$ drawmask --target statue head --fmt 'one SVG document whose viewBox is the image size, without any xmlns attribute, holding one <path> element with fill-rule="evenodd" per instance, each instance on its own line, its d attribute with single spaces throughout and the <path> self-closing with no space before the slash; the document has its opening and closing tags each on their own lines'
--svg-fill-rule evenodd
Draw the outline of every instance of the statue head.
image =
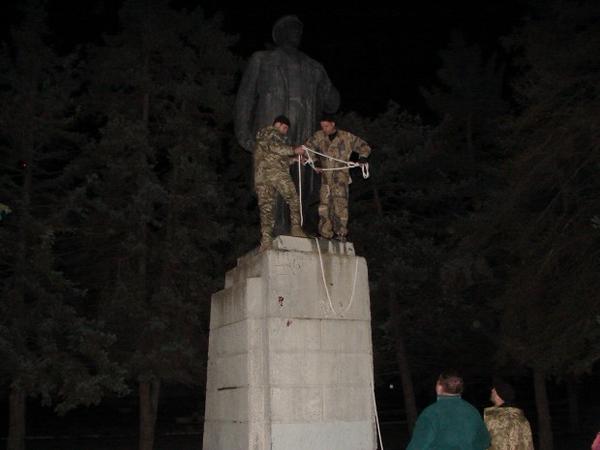
<svg viewBox="0 0 600 450">
<path fill-rule="evenodd" d="M 287 46 L 295 48 L 299 48 L 303 30 L 303 24 L 296 15 L 287 15 L 278 19 L 274 24 L 272 30 L 272 37 L 275 44 L 279 46 Z"/>
</svg>

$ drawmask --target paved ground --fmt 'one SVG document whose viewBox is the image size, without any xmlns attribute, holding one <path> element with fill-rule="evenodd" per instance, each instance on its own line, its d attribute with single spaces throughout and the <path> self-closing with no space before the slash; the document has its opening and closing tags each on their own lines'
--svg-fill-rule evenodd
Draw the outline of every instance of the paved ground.
<svg viewBox="0 0 600 450">
<path fill-rule="evenodd" d="M 70 437 L 58 438 L 60 439 L 45 437 L 31 438 L 27 440 L 27 450 L 135 450 L 137 446 L 137 439 L 134 435 L 115 437 L 102 436 L 98 435 L 78 438 Z M 159 435 L 156 443 L 155 450 L 202 450 L 202 436 L 200 431 L 194 432 L 179 432 L 179 434 Z M 404 450 L 406 446 L 407 436 L 402 423 L 388 423 L 381 425 L 384 446 L 385 450 Z M 591 442 L 590 437 L 594 437 L 590 431 L 577 436 L 557 436 L 555 444 L 555 450 L 569 450 L 588 449 Z"/>
</svg>

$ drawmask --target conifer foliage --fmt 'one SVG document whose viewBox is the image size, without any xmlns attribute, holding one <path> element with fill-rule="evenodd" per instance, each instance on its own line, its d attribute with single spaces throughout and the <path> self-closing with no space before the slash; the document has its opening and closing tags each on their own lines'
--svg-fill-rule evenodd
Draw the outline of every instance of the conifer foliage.
<svg viewBox="0 0 600 450">
<path fill-rule="evenodd" d="M 0 128 L 0 195 L 11 212 L 3 218 L 0 230 L 0 254 L 2 287 L 0 309 L 0 355 L 3 361 L 0 378 L 9 389 L 10 417 L 8 449 L 24 449 L 26 398 L 39 396 L 44 403 L 53 404 L 58 412 L 63 413 L 77 406 L 98 403 L 105 392 L 125 392 L 124 373 L 108 356 L 108 349 L 115 341 L 115 336 L 107 332 L 95 318 L 87 315 L 84 304 L 89 300 L 84 289 L 65 274 L 58 246 L 60 240 L 72 232 L 63 218 L 70 193 L 71 180 L 62 171 L 68 163 L 73 148 L 82 142 L 82 138 L 73 128 L 77 112 L 73 105 L 74 92 L 78 87 L 75 62 L 71 57 L 58 57 L 43 43 L 45 18 L 42 8 L 31 7 L 21 27 L 14 30 L 11 36 L 15 51 L 5 44 L 1 53 Z"/>
<path fill-rule="evenodd" d="M 138 385 L 140 405 L 140 449 L 152 449 L 161 383 L 165 381 L 202 385 L 205 365 L 210 294 L 219 288 L 229 239 L 228 228 L 222 221 L 227 203 L 218 169 L 222 158 L 223 133 L 229 119 L 233 79 L 238 63 L 228 50 L 233 41 L 219 30 L 219 18 L 205 19 L 200 9 L 192 12 L 174 10 L 164 1 L 127 1 L 121 9 L 120 33 L 105 36 L 106 46 L 90 48 L 89 110 L 101 126 L 98 139 L 87 148 L 81 159 L 89 169 L 85 195 L 81 196 L 85 216 L 82 243 L 92 253 L 101 247 L 103 255 L 91 283 L 99 286 L 99 315 L 118 338 L 113 355 L 127 370 L 129 379 Z"/>
</svg>

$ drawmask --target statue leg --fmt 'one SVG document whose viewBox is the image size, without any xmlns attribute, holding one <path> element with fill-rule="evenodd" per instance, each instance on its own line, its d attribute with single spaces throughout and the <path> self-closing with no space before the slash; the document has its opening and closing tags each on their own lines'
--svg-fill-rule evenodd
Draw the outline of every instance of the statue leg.
<svg viewBox="0 0 600 450">
<path fill-rule="evenodd" d="M 288 204 L 282 196 L 278 193 L 276 202 L 275 215 L 275 222 L 273 234 L 275 236 L 283 234 L 287 234 L 291 227 L 290 218 L 290 212 Z M 302 207 L 304 220 L 306 221 L 307 216 L 306 212 L 309 211 L 310 205 L 308 204 L 307 195 L 305 191 L 305 186 L 307 182 L 308 169 L 313 172 L 311 169 L 301 165 L 302 189 Z M 292 182 L 297 193 L 298 193 L 298 164 L 291 164 L 289 170 Z"/>
<path fill-rule="evenodd" d="M 300 205 L 297 192 L 290 178 L 286 176 L 286 177 L 278 180 L 276 186 L 277 190 L 285 200 L 289 206 L 290 212 L 290 219 L 291 225 L 290 234 L 299 237 L 307 237 L 306 235 L 302 230 L 300 212 Z"/>
<path fill-rule="evenodd" d="M 320 202 L 320 196 L 321 176 L 308 166 L 304 166 L 302 191 L 303 195 L 302 202 L 304 223 L 302 227 L 310 233 L 315 234 L 318 232 L 318 223 L 319 221 L 318 206 Z"/>
<path fill-rule="evenodd" d="M 289 222 L 289 208 L 286 202 L 282 196 L 278 193 L 276 193 L 274 216 L 274 222 L 273 235 L 276 236 L 283 234 L 287 234 L 290 227 Z"/>
<path fill-rule="evenodd" d="M 320 176 L 309 166 L 301 166 L 301 174 L 302 187 L 301 192 L 298 192 L 298 168 L 297 163 L 290 166 L 290 170 L 292 181 L 296 190 L 299 194 L 299 199 L 301 193 L 301 201 L 303 220 L 302 228 L 312 235 L 316 234 L 318 230 L 318 223 L 319 217 L 318 212 L 320 181 Z"/>
</svg>

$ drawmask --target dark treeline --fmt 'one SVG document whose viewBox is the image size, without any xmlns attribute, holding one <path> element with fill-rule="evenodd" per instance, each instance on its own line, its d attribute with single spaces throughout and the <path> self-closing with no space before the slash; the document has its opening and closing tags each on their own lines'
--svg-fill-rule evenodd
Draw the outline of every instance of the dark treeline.
<svg viewBox="0 0 600 450">
<path fill-rule="evenodd" d="M 199 7 L 192 11 L 172 9 L 166 1 L 128 0 L 120 7 L 117 23 L 93 42 L 68 45 L 57 37 L 44 3 L 30 2 L 3 40 L 0 67 L 0 276 L 2 280 L 0 327 L 1 381 L 9 409 L 8 450 L 25 449 L 26 399 L 36 399 L 60 414 L 128 394 L 139 398 L 139 449 L 153 449 L 161 386 L 167 383 L 193 385 L 201 395 L 204 385 L 211 294 L 222 287 L 224 274 L 239 256 L 258 244 L 258 213 L 250 182 L 250 156 L 236 145 L 232 130 L 232 103 L 244 62 L 231 51 L 236 39 L 223 32 L 219 16 L 207 17 Z M 370 272 L 376 377 L 379 382 L 399 378 L 409 429 L 414 424 L 422 395 L 439 369 L 451 365 L 480 380 L 498 374 L 529 382 L 534 395 L 537 417 L 531 417 L 541 450 L 553 450 L 553 430 L 546 383 L 569 387 L 572 427 L 577 428 L 576 387 L 579 380 L 597 372 L 600 355 L 600 33 L 600 6 L 594 2 L 560 2 L 537 9 L 534 3 L 527 18 L 502 40 L 503 55 L 489 55 L 457 34 L 442 53 L 437 87 L 420 91 L 439 121 L 427 124 L 395 103 L 374 118 L 347 111 L 340 116 L 339 126 L 365 138 L 373 147 L 371 178 L 352 183 L 350 233 L 358 252 L 367 258 Z"/>
</svg>

